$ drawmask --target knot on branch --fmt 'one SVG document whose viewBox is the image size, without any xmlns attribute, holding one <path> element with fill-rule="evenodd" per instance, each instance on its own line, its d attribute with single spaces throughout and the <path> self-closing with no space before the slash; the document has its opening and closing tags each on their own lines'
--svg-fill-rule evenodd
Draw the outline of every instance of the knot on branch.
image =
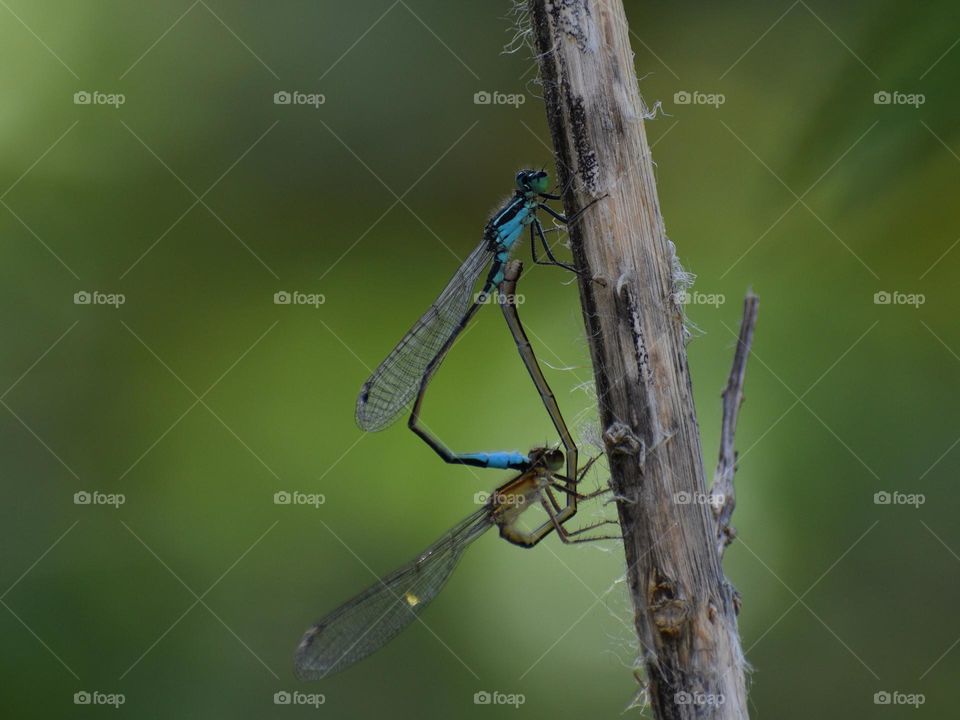
<svg viewBox="0 0 960 720">
<path fill-rule="evenodd" d="M 661 635 L 675 637 L 680 635 L 690 620 L 690 606 L 688 602 L 678 596 L 676 583 L 671 579 L 657 573 L 657 577 L 649 589 L 648 598 L 648 605 L 656 628 Z"/>
<path fill-rule="evenodd" d="M 732 600 L 735 614 L 739 615 L 741 610 L 742 604 L 742 596 L 738 590 L 731 585 Z"/>
<path fill-rule="evenodd" d="M 737 529 L 731 525 L 725 525 L 721 531 L 721 539 L 723 544 L 723 548 L 730 545 L 734 541 L 737 536 Z"/>
<path fill-rule="evenodd" d="M 732 495 L 725 495 L 718 487 L 718 483 L 715 483 L 711 489 L 708 498 L 708 503 L 714 518 L 719 519 L 726 513 L 731 515 L 735 506 L 735 497 Z"/>
<path fill-rule="evenodd" d="M 637 437 L 628 425 L 619 421 L 614 421 L 604 432 L 603 437 L 606 448 L 609 454 L 639 458 L 642 468 L 645 452 L 645 445 L 642 439 Z"/>
</svg>

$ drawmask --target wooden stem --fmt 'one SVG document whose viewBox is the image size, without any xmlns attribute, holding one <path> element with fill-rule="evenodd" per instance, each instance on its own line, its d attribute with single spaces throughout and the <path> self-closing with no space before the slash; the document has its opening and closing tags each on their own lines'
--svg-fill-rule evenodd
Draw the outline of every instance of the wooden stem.
<svg viewBox="0 0 960 720">
<path fill-rule="evenodd" d="M 636 631 L 643 651 L 649 701 L 657 718 L 746 718 L 745 664 L 739 642 L 734 590 L 725 580 L 716 546 L 716 525 L 708 504 L 700 441 L 687 364 L 682 313 L 674 277 L 676 262 L 673 247 L 664 232 L 644 125 L 645 110 L 640 97 L 621 0 L 527 0 L 567 216 L 603 197 L 569 228 L 573 253 L 580 276 L 581 301 L 594 370 L 600 420 L 624 535 L 628 585 L 634 602 Z"/>
</svg>

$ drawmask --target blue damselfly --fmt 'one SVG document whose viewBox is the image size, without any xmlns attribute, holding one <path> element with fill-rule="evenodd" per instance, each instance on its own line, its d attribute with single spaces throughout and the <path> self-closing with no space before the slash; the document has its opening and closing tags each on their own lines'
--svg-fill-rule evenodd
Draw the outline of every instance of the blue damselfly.
<svg viewBox="0 0 960 720">
<path fill-rule="evenodd" d="M 455 454 L 434 438 L 419 422 L 419 411 L 430 377 L 472 317 L 504 279 L 504 272 L 514 247 L 525 231 L 529 231 L 534 262 L 574 270 L 572 266 L 558 261 L 552 253 L 537 215 L 540 209 L 564 224 L 568 219 L 545 204 L 543 200 L 557 200 L 559 196 L 547 192 L 549 181 L 547 173 L 541 170 L 521 170 L 516 177 L 517 188 L 513 196 L 487 223 L 480 244 L 472 251 L 435 301 L 400 341 L 364 384 L 357 401 L 356 418 L 360 428 L 370 431 L 383 429 L 393 422 L 404 407 L 416 398 L 408 426 L 448 463 L 526 471 L 530 466 L 530 459 L 525 455 L 515 452 L 473 453 Z M 490 268 L 478 294 L 474 292 L 484 268 Z M 546 260 L 538 259 L 536 247 L 539 240 L 547 256 Z"/>
</svg>

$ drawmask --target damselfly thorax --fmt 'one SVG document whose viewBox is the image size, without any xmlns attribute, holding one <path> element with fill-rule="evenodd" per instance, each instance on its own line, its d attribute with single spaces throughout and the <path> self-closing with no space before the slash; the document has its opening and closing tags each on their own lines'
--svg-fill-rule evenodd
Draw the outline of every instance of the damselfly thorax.
<svg viewBox="0 0 960 720">
<path fill-rule="evenodd" d="M 511 200 L 485 225 L 484 235 L 489 241 L 494 260 L 481 293 L 481 298 L 498 286 L 503 281 L 503 268 L 510 259 L 516 244 L 536 219 L 536 212 L 539 201 L 537 197 L 518 190 Z"/>
</svg>

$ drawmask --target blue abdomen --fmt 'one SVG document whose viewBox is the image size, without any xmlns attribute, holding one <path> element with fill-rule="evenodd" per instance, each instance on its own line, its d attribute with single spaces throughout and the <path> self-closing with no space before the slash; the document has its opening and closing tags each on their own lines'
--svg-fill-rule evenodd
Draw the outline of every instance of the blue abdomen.
<svg viewBox="0 0 960 720">
<path fill-rule="evenodd" d="M 487 468 L 500 469 L 517 469 L 521 470 L 529 467 L 530 462 L 527 456 L 517 452 L 485 452 L 481 453 L 476 453 L 466 454 L 459 456 L 462 460 L 473 461 Z"/>
</svg>

